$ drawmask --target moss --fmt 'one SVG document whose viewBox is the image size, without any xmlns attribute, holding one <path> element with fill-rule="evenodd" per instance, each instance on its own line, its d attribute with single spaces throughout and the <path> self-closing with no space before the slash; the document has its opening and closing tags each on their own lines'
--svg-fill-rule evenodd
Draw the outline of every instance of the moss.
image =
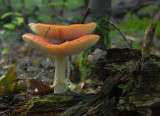
<svg viewBox="0 0 160 116">
<path fill-rule="evenodd" d="M 119 84 L 118 87 L 119 88 L 123 90 L 123 93 L 131 91 L 132 88 L 134 83 L 134 78 L 132 76 L 131 78 L 127 83 L 123 84 Z"/>
<path fill-rule="evenodd" d="M 103 39 L 105 49 L 106 48 L 110 48 L 111 46 L 111 40 L 109 36 L 109 32 L 110 30 L 108 21 L 109 19 L 107 15 L 103 15 L 105 16 L 100 17 L 97 19 L 95 21 L 97 25 L 96 30 L 93 32 L 101 37 L 101 39 Z"/>
<path fill-rule="evenodd" d="M 96 34 L 100 36 L 103 41 L 102 40 L 98 40 L 103 42 L 100 42 L 100 46 L 104 46 L 103 47 L 101 47 L 105 49 L 110 48 L 111 41 L 109 37 L 109 30 L 108 17 L 109 16 L 106 15 L 102 16 L 96 19 L 94 22 L 96 22 L 97 26 L 94 32 Z M 84 81 L 86 76 L 90 75 L 92 72 L 92 66 L 91 62 L 88 61 L 88 55 L 92 53 L 93 52 L 95 48 L 93 47 L 92 47 L 87 50 L 83 52 L 81 52 L 77 59 L 78 63 L 78 65 L 81 75 L 81 80 Z"/>
<path fill-rule="evenodd" d="M 88 61 L 88 55 L 92 53 L 92 48 L 89 49 L 84 51 L 80 53 L 77 59 L 78 62 L 78 66 L 81 74 L 81 81 L 84 81 L 86 76 L 90 75 L 92 71 L 92 66 L 91 62 Z"/>
</svg>

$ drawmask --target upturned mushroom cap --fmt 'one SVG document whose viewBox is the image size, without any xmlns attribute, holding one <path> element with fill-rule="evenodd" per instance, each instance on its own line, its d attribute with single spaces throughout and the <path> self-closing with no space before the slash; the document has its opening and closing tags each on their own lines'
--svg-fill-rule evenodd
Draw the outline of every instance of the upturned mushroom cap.
<svg viewBox="0 0 160 116">
<path fill-rule="evenodd" d="M 95 44 L 99 39 L 100 37 L 97 35 L 86 35 L 71 41 L 68 41 L 61 44 L 54 44 L 49 41 L 46 39 L 40 36 L 35 35 L 28 33 L 26 35 L 25 33 L 22 37 L 26 42 L 34 46 L 39 49 L 43 50 L 45 52 L 49 53 L 50 55 L 61 56 L 67 56 L 75 54 L 89 48 Z"/>
<path fill-rule="evenodd" d="M 40 36 L 49 38 L 50 39 L 55 39 L 64 41 L 65 40 L 72 40 L 88 34 L 92 33 L 94 30 L 96 26 L 96 23 L 92 22 L 91 23 L 85 24 L 81 24 L 65 25 L 53 25 L 45 24 L 37 23 L 39 24 L 31 23 L 30 22 L 29 26 L 33 32 Z"/>
</svg>

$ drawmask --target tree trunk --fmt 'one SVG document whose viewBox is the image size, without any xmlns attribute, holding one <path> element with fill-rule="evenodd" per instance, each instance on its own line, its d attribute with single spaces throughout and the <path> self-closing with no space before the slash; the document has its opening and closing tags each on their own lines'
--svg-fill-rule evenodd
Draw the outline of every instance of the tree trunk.
<svg viewBox="0 0 160 116">
<path fill-rule="evenodd" d="M 92 53 L 95 49 L 95 48 L 99 48 L 103 50 L 107 50 L 105 49 L 110 48 L 111 41 L 109 37 L 109 20 L 111 9 L 111 0 L 89 0 L 88 6 L 88 10 L 87 10 L 82 22 L 85 20 L 87 22 L 95 22 L 97 25 L 95 30 L 94 33 L 95 34 L 99 35 L 100 37 L 99 41 L 96 44 L 96 45 L 83 52 L 82 51 L 78 57 L 78 65 L 81 75 L 81 80 L 85 80 L 83 79 L 88 76 L 92 73 L 92 65 L 88 60 L 88 55 Z"/>
<path fill-rule="evenodd" d="M 88 15 L 86 19 L 87 22 L 89 22 L 93 21 L 97 23 L 97 27 L 95 31 L 95 34 L 99 35 L 101 38 L 95 47 L 97 47 L 104 50 L 107 48 L 110 48 L 110 45 L 111 41 L 109 37 L 109 26 L 108 22 L 111 12 L 111 0 L 90 0 L 88 4 L 88 7 L 89 11 Z"/>
</svg>

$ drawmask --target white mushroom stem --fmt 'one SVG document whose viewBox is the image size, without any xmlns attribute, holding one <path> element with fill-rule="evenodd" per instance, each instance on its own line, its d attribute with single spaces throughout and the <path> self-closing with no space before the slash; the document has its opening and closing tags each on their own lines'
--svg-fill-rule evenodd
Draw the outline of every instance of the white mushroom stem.
<svg viewBox="0 0 160 116">
<path fill-rule="evenodd" d="M 54 87 L 54 93 L 65 93 L 67 88 L 66 73 L 66 67 L 67 69 L 66 64 L 66 57 L 64 56 L 56 56 L 55 63 L 55 72 Z"/>
</svg>

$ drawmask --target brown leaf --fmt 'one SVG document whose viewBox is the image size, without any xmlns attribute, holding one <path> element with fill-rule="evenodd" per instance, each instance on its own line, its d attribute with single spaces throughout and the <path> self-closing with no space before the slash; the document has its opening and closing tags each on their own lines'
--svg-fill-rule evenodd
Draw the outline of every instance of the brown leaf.
<svg viewBox="0 0 160 116">
<path fill-rule="evenodd" d="M 48 82 L 42 82 L 41 80 L 33 79 L 31 80 L 30 81 L 30 88 L 29 88 L 31 91 L 31 95 L 43 95 L 48 93 L 53 92 L 54 88 L 50 87 L 51 84 Z"/>
</svg>

